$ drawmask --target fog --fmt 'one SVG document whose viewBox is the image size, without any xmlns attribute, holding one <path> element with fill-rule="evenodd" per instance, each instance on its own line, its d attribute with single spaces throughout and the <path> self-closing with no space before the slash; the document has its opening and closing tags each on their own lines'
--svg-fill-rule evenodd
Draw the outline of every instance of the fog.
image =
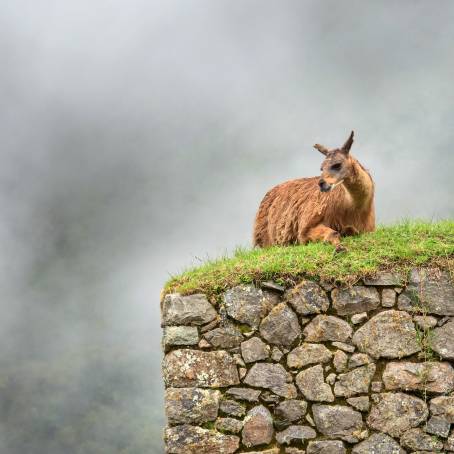
<svg viewBox="0 0 454 454">
<path fill-rule="evenodd" d="M 1 308 L 0 451 L 7 454 L 122 453 L 162 452 L 160 437 L 164 423 L 160 369 L 159 292 L 166 280 L 186 267 L 249 243 L 255 210 L 267 189 L 284 180 L 318 174 L 322 156 L 311 147 L 316 141 L 330 147 L 341 145 L 353 128 L 357 136 L 351 152 L 370 170 L 376 183 L 377 219 L 384 224 L 406 217 L 432 219 L 453 217 L 454 67 L 454 4 L 447 0 L 434 3 L 423 1 L 252 1 L 204 0 L 172 1 L 118 0 L 36 1 L 12 0 L 3 2 L 0 14 L 2 70 L 0 74 L 0 184 Z"/>
</svg>

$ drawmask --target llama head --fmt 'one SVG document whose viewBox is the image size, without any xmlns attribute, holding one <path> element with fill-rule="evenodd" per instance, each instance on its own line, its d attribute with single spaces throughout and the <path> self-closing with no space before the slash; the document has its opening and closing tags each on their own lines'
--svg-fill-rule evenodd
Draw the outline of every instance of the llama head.
<svg viewBox="0 0 454 454">
<path fill-rule="evenodd" d="M 351 175 L 352 169 L 352 161 L 349 154 L 353 141 L 353 130 L 345 143 L 341 148 L 336 148 L 330 150 L 323 146 L 318 144 L 313 146 L 326 157 L 321 166 L 321 176 L 319 182 L 319 187 L 322 192 L 329 192 Z"/>
</svg>

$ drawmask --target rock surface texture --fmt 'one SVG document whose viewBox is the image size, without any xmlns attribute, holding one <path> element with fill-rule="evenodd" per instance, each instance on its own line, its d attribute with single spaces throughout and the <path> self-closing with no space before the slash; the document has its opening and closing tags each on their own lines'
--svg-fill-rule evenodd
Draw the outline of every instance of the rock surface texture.
<svg viewBox="0 0 454 454">
<path fill-rule="evenodd" d="M 408 274 L 386 271 L 364 279 L 349 287 L 338 287 L 305 279 L 293 286 L 285 288 L 270 281 L 260 289 L 253 285 L 239 285 L 216 295 L 199 294 L 184 296 L 176 293 L 164 295 L 161 304 L 161 324 L 163 328 L 163 371 L 167 425 L 164 435 L 166 453 L 173 454 L 259 454 L 402 454 L 454 452 L 454 284 L 449 272 L 437 269 L 413 269 Z"/>
</svg>

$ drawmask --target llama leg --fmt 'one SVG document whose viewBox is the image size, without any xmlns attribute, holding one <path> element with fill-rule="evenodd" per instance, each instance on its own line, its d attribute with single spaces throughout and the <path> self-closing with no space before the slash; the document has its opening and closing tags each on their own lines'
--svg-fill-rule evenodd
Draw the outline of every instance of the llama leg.
<svg viewBox="0 0 454 454">
<path fill-rule="evenodd" d="M 354 236 L 359 234 L 359 230 L 357 229 L 353 226 L 347 226 L 342 232 L 342 236 Z"/>
<path fill-rule="evenodd" d="M 340 233 L 322 224 L 320 224 L 308 230 L 307 240 L 312 241 L 319 241 L 328 242 L 335 246 L 337 252 L 346 251 L 345 247 L 341 245 L 340 238 Z"/>
</svg>

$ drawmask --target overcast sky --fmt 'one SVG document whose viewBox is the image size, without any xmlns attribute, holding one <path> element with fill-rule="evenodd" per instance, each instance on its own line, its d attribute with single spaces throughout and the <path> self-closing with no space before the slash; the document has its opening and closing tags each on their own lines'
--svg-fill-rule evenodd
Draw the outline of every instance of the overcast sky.
<svg viewBox="0 0 454 454">
<path fill-rule="evenodd" d="M 5 356 L 22 358 L 53 357 L 99 344 L 151 349 L 154 364 L 153 386 L 160 390 L 159 291 L 170 275 L 208 256 L 213 257 L 240 245 L 250 245 L 253 219 L 260 200 L 270 187 L 289 178 L 317 175 L 323 157 L 311 147 L 316 141 L 330 147 L 341 145 L 353 128 L 357 135 L 351 152 L 371 171 L 376 183 L 377 222 L 386 223 L 405 217 L 445 218 L 454 216 L 454 53 L 454 3 L 450 1 L 260 1 L 196 0 L 192 1 L 108 0 L 10 0 L 2 3 L 0 18 L 2 69 L 0 76 L 0 187 L 0 276 L 1 300 L 0 338 Z M 155 404 L 162 405 L 160 391 Z"/>
</svg>

